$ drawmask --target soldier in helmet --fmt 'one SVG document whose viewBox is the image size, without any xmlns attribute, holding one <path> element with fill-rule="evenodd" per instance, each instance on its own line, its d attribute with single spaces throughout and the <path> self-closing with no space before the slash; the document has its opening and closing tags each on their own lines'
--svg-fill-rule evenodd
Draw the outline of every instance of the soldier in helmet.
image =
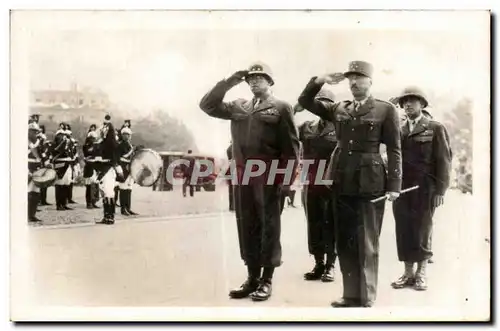
<svg viewBox="0 0 500 331">
<path fill-rule="evenodd" d="M 304 274 L 304 279 L 309 281 L 318 280 L 325 282 L 334 282 L 334 267 L 336 259 L 335 246 L 335 236 L 333 213 L 333 203 L 330 189 L 316 181 L 320 162 L 325 163 L 324 172 L 327 163 L 337 144 L 337 139 L 335 133 L 335 127 L 332 122 L 322 119 L 314 121 L 307 121 L 298 127 L 299 137 L 303 147 L 303 159 L 313 163 L 307 165 L 306 179 L 309 183 L 304 185 L 303 196 L 303 203 L 306 212 L 309 253 L 314 257 L 315 263 L 314 267 L 311 271 Z M 316 94 L 316 100 L 325 100 L 334 102 L 335 98 L 332 92 L 324 88 Z M 300 112 L 305 109 L 298 103 L 294 108 L 294 112 Z"/>
<path fill-rule="evenodd" d="M 379 246 L 379 239 L 385 206 L 383 201 L 375 204 L 370 201 L 374 198 L 385 195 L 391 202 L 398 198 L 401 186 L 401 149 L 399 115 L 393 104 L 373 97 L 370 92 L 373 74 L 373 67 L 370 63 L 362 61 L 351 61 L 346 73 L 336 73 L 312 78 L 307 85 L 299 98 L 300 105 L 327 121 L 334 122 L 338 143 L 330 162 L 334 204 L 333 206 L 336 226 L 336 244 L 343 281 L 343 298 L 332 303 L 332 307 L 371 307 L 375 302 L 377 290 Z M 338 102 L 327 100 L 316 100 L 316 96 L 324 84 L 337 84 L 347 78 L 354 99 Z M 385 144 L 387 148 L 388 165 L 385 167 L 380 151 L 380 144 Z"/>
<path fill-rule="evenodd" d="M 72 167 L 73 163 L 71 142 L 66 127 L 66 123 L 61 123 L 55 135 L 53 146 L 54 146 L 53 152 L 54 154 L 53 158 L 54 168 L 58 177 L 55 183 L 55 191 L 57 210 L 61 211 L 73 209 L 68 206 L 70 194 L 70 185 L 72 181 L 73 171 Z"/>
<path fill-rule="evenodd" d="M 98 147 L 99 153 L 95 160 L 94 166 L 97 172 L 97 179 L 99 183 L 99 189 L 104 193 L 103 202 L 103 206 L 104 216 L 102 220 L 96 223 L 105 224 L 114 224 L 115 211 L 114 188 L 116 185 L 116 178 L 124 175 L 119 163 L 118 144 L 116 138 L 116 134 L 115 129 L 111 121 L 111 116 L 106 114 L 103 125 L 100 129 L 100 134 L 98 140 Z"/>
<path fill-rule="evenodd" d="M 230 291 L 230 298 L 244 298 L 249 296 L 255 301 L 267 300 L 271 295 L 274 269 L 282 264 L 281 244 L 280 239 L 281 232 L 280 201 L 282 192 L 288 190 L 294 179 L 293 175 L 299 159 L 299 142 L 291 105 L 275 97 L 271 90 L 274 80 L 270 69 L 266 64 L 259 62 L 251 65 L 248 70 L 242 70 L 219 82 L 201 99 L 200 108 L 210 116 L 231 121 L 231 131 L 233 146 L 233 155 L 236 165 L 238 182 L 235 186 L 238 231 L 241 257 L 247 267 L 248 277 L 240 288 Z M 224 96 L 230 89 L 244 81 L 247 82 L 254 96 L 251 100 L 240 99 L 230 102 L 223 102 Z M 262 176 L 254 177 L 249 180 L 248 170 L 245 174 L 245 166 L 255 164 L 257 160 L 264 163 L 266 167 Z M 272 176 L 271 163 L 278 164 L 280 170 L 285 168 L 291 176 L 283 178 Z M 248 181 L 243 181 L 245 175 Z"/>
<path fill-rule="evenodd" d="M 398 289 L 411 286 L 416 290 L 427 290 L 426 271 L 427 264 L 432 255 L 431 247 L 432 219 L 435 209 L 443 204 L 445 193 L 449 185 L 450 176 L 451 152 L 446 128 L 440 123 L 424 115 L 423 111 L 428 105 L 427 99 L 423 92 L 417 87 L 406 87 L 399 98 L 399 105 L 404 108 L 408 118 L 407 124 L 403 126 L 401 135 L 402 143 L 403 173 L 402 183 L 403 189 L 418 185 L 420 189 L 406 193 L 392 205 L 395 219 L 398 256 L 399 260 L 404 262 L 405 267 L 403 275 L 391 284 L 393 288 Z M 415 263 L 418 267 L 415 272 Z"/>
<path fill-rule="evenodd" d="M 130 173 L 130 164 L 134 151 L 134 149 L 131 143 L 131 138 L 132 132 L 130 128 L 125 126 L 120 130 L 121 136 L 121 140 L 118 146 L 118 151 L 120 158 L 119 163 L 123 171 L 123 178 L 119 181 L 121 214 L 126 216 L 135 215 L 139 215 L 131 210 L 131 199 L 132 189 L 134 181 Z"/>
<path fill-rule="evenodd" d="M 40 129 L 37 123 L 32 121 L 28 126 L 28 222 L 41 222 L 41 220 L 36 217 L 37 207 L 40 196 L 40 188 L 35 185 L 32 179 L 32 174 L 37 170 L 44 166 L 48 165 L 48 158 L 43 153 L 43 146 L 41 140 L 38 136 Z"/>
</svg>

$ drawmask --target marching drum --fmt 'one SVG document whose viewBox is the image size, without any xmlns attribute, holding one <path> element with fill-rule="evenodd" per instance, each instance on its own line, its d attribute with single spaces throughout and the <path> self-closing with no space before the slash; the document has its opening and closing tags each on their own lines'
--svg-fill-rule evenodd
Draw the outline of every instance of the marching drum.
<svg viewBox="0 0 500 331">
<path fill-rule="evenodd" d="M 53 185 L 57 179 L 57 174 L 55 170 L 47 168 L 42 168 L 35 171 L 32 176 L 32 180 L 35 185 L 40 188 L 45 188 Z"/>
<path fill-rule="evenodd" d="M 131 161 L 130 166 L 130 174 L 134 180 L 137 184 L 144 187 L 148 187 L 152 186 L 158 179 L 161 173 L 162 167 L 162 159 L 158 153 L 150 149 L 141 149 L 135 153 Z"/>
</svg>

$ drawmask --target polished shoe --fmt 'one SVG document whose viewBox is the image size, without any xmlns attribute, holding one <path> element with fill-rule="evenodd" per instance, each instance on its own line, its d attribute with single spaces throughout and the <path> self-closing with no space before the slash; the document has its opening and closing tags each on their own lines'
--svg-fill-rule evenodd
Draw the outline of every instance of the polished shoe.
<svg viewBox="0 0 500 331">
<path fill-rule="evenodd" d="M 28 222 L 34 222 L 39 223 L 37 222 L 42 222 L 42 220 L 38 219 L 38 218 L 34 216 L 28 220 L 30 221 Z"/>
<path fill-rule="evenodd" d="M 321 279 L 323 274 L 325 271 L 325 265 L 322 263 L 317 263 L 312 270 L 312 271 L 309 272 L 304 274 L 304 279 L 307 280 L 317 280 Z"/>
<path fill-rule="evenodd" d="M 423 291 L 427 290 L 427 283 L 425 277 L 421 276 L 416 276 L 415 281 L 413 288 L 418 291 Z"/>
<path fill-rule="evenodd" d="M 272 285 L 270 280 L 261 280 L 261 281 L 256 291 L 250 294 L 252 300 L 255 301 L 265 301 L 269 299 L 272 293 Z"/>
<path fill-rule="evenodd" d="M 399 279 L 391 283 L 391 286 L 395 289 L 401 289 L 406 287 L 410 287 L 414 285 L 415 281 L 415 280 L 414 276 L 404 274 L 404 275 L 399 278 Z"/>
<path fill-rule="evenodd" d="M 365 308 L 369 308 L 373 307 L 374 303 L 373 301 L 365 301 L 367 302 L 362 302 L 360 306 L 361 307 Z"/>
<path fill-rule="evenodd" d="M 356 307 L 360 307 L 361 305 L 359 301 L 359 299 L 350 299 L 342 298 L 342 299 L 335 301 L 331 303 L 331 306 L 335 308 L 343 308 Z"/>
<path fill-rule="evenodd" d="M 73 200 L 68 200 L 68 204 L 75 204 L 78 203 Z"/>
<path fill-rule="evenodd" d="M 248 297 L 250 294 L 257 290 L 259 284 L 257 279 L 253 279 L 249 278 L 237 289 L 232 290 L 229 292 L 229 296 L 234 299 L 239 299 Z"/>
<path fill-rule="evenodd" d="M 121 215 L 128 216 L 130 216 L 131 215 L 125 207 L 121 207 Z"/>
<path fill-rule="evenodd" d="M 333 266 L 325 267 L 324 273 L 322 274 L 321 279 L 322 282 L 334 282 L 335 279 L 334 274 L 334 268 Z"/>
</svg>

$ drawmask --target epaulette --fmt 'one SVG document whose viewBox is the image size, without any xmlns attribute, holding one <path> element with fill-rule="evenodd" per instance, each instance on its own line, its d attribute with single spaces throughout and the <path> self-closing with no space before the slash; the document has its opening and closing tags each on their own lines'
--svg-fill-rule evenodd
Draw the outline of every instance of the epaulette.
<svg viewBox="0 0 500 331">
<path fill-rule="evenodd" d="M 391 106 L 395 108 L 397 108 L 395 107 L 397 106 L 392 103 L 386 100 L 378 99 L 379 98 L 374 98 L 375 101 L 378 101 Z"/>
</svg>

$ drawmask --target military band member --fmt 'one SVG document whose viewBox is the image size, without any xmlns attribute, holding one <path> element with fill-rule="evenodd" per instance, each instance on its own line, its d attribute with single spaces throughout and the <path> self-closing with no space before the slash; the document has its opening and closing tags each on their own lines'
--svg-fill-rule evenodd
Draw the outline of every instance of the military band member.
<svg viewBox="0 0 500 331">
<path fill-rule="evenodd" d="M 319 168 L 319 162 L 323 161 L 326 165 L 337 144 L 337 140 L 334 123 L 320 118 L 318 121 L 308 121 L 299 126 L 299 138 L 302 143 L 304 160 L 313 160 L 314 164 L 309 165 L 306 179 L 309 183 L 303 186 L 303 203 L 307 219 L 308 246 L 310 254 L 314 257 L 315 267 L 304 275 L 304 280 L 320 280 L 324 282 L 334 282 L 334 268 L 336 260 L 334 219 L 332 194 L 328 186 L 315 184 Z M 323 100 L 334 102 L 334 94 L 325 88 L 317 93 L 315 98 L 319 101 Z M 293 108 L 296 113 L 305 109 L 298 104 Z"/>
<path fill-rule="evenodd" d="M 40 190 L 34 183 L 32 179 L 32 174 L 37 170 L 44 166 L 46 161 L 42 156 L 42 150 L 43 148 L 40 140 L 37 136 L 40 130 L 38 124 L 31 120 L 28 126 L 28 222 L 41 222 L 41 220 L 36 217 L 37 208 L 39 200 L 39 194 Z"/>
<path fill-rule="evenodd" d="M 119 203 L 119 195 L 120 189 L 119 182 L 116 182 L 116 184 L 114 188 L 114 197 L 115 205 L 118 207 L 120 207 Z M 120 143 L 122 138 L 121 137 L 121 133 L 119 129 L 115 129 L 115 136 L 118 146 Z"/>
<path fill-rule="evenodd" d="M 118 147 L 119 155 L 120 156 L 119 163 L 123 171 L 123 176 L 122 181 L 119 181 L 121 214 L 126 216 L 135 215 L 139 215 L 131 210 L 131 198 L 132 188 L 134 181 L 130 173 L 130 164 L 134 151 L 134 149 L 131 143 L 131 138 L 132 132 L 129 127 L 124 127 L 121 131 L 121 140 Z"/>
<path fill-rule="evenodd" d="M 98 199 L 99 191 L 97 179 L 97 175 L 94 164 L 95 163 L 95 159 L 98 153 L 98 147 L 96 143 L 99 137 L 98 136 L 95 125 L 92 125 L 89 130 L 83 147 L 83 154 L 85 159 L 85 163 L 83 173 L 84 180 L 86 188 L 85 196 L 87 209 L 99 208 L 96 204 Z"/>
<path fill-rule="evenodd" d="M 374 98 L 370 93 L 373 69 L 372 64 L 362 61 L 354 61 L 349 64 L 349 70 L 343 74 L 338 73 L 312 78 L 299 98 L 300 105 L 325 120 L 334 122 L 338 143 L 329 165 L 332 170 L 336 242 L 343 281 L 343 298 L 332 303 L 332 307 L 371 307 L 376 300 L 379 256 L 379 241 L 385 205 L 384 201 L 371 204 L 370 199 L 385 195 L 391 202 L 398 198 L 401 186 L 401 149 L 399 115 L 393 104 Z M 324 83 L 337 84 L 347 77 L 354 99 L 337 103 L 315 100 L 315 96 L 320 90 Z M 387 145 L 388 166 L 384 166 L 380 151 L 380 143 Z"/>
<path fill-rule="evenodd" d="M 39 125 L 40 129 L 38 136 L 42 145 L 42 158 L 48 160 L 48 162 L 51 162 L 51 155 L 52 157 L 51 150 L 51 142 L 47 139 L 46 134 L 46 130 L 44 125 Z M 47 200 L 47 187 L 42 187 L 44 188 L 40 188 L 40 205 L 43 206 L 48 206 L 53 204 L 48 203 Z"/>
<path fill-rule="evenodd" d="M 57 210 L 71 210 L 73 209 L 67 206 L 69 200 L 70 190 L 70 186 L 72 179 L 72 168 L 73 160 L 72 155 L 71 142 L 67 131 L 66 130 L 66 123 L 61 123 L 59 129 L 55 134 L 53 154 L 54 169 L 57 174 L 57 179 L 55 182 L 55 190 Z"/>
<path fill-rule="evenodd" d="M 240 288 L 230 291 L 230 298 L 242 298 L 250 296 L 255 301 L 267 300 L 271 295 L 274 269 L 282 264 L 280 202 L 282 191 L 288 190 L 291 183 L 286 183 L 279 179 L 273 183 L 267 184 L 271 160 L 279 160 L 283 170 L 290 160 L 297 166 L 299 155 L 299 142 L 290 104 L 273 96 L 271 89 L 274 82 L 270 69 L 265 63 L 255 63 L 247 70 L 238 71 L 228 78 L 217 83 L 201 100 L 200 108 L 210 116 L 231 121 L 231 131 L 233 146 L 233 154 L 236 164 L 239 182 L 235 187 L 235 194 L 240 196 L 235 200 L 240 200 L 236 206 L 238 215 L 237 222 L 241 256 L 248 269 L 248 278 Z M 254 96 L 251 100 L 240 99 L 230 102 L 223 102 L 224 96 L 230 89 L 244 81 L 247 82 Z M 247 162 L 256 159 L 266 162 L 265 175 L 251 179 L 247 185 L 241 181 Z"/>
<path fill-rule="evenodd" d="M 72 162 L 72 175 L 71 184 L 69 185 L 68 194 L 68 203 L 71 204 L 75 204 L 76 202 L 72 199 L 73 197 L 73 185 L 76 179 L 77 175 L 79 171 L 78 154 L 78 143 L 76 139 L 75 140 L 72 134 L 71 127 L 68 123 L 66 126 L 66 132 L 69 138 L 70 142 L 70 146 Z"/>
<path fill-rule="evenodd" d="M 94 163 L 95 168 L 98 174 L 97 179 L 99 183 L 99 187 L 103 194 L 103 208 L 104 216 L 102 220 L 95 223 L 106 224 L 114 224 L 115 209 L 114 192 L 114 188 L 116 185 L 116 180 L 117 176 L 123 176 L 123 172 L 118 163 L 119 158 L 118 153 L 118 146 L 116 138 L 116 133 L 110 116 L 106 115 L 102 126 L 99 131 L 98 147 L 99 151 Z"/>
<path fill-rule="evenodd" d="M 407 87 L 399 98 L 400 105 L 405 109 L 408 119 L 401 132 L 402 138 L 403 175 L 402 184 L 403 189 L 418 185 L 420 189 L 406 193 L 393 203 L 393 210 L 395 219 L 398 256 L 399 260 L 404 262 L 405 267 L 403 275 L 391 284 L 396 289 L 412 286 L 417 290 L 427 290 L 426 269 L 428 260 L 432 257 L 431 238 L 433 223 L 432 219 L 435 209 L 443 204 L 444 196 L 449 185 L 451 158 L 451 149 L 449 144 L 447 130 L 442 124 L 424 115 L 423 109 L 428 106 L 427 98 L 418 87 Z M 417 264 L 417 271 L 413 270 Z"/>
</svg>

